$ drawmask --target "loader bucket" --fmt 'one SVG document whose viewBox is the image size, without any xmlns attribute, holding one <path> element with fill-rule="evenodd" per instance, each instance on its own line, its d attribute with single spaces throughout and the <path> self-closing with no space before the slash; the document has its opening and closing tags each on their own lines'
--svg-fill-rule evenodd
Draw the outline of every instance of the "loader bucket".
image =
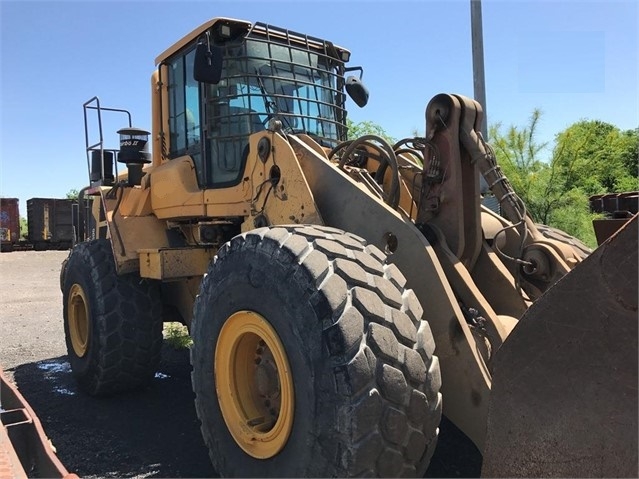
<svg viewBox="0 0 639 479">
<path fill-rule="evenodd" d="M 638 326 L 637 308 L 638 248 L 638 220 L 636 216 L 533 304 L 507 339 L 495 358 L 482 476 L 490 477 L 638 477 L 637 414 L 638 359 L 637 350 Z"/>
</svg>

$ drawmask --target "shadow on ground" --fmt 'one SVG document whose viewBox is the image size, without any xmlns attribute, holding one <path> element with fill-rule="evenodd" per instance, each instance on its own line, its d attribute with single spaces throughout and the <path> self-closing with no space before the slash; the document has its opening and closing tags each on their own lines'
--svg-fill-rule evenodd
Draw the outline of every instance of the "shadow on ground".
<svg viewBox="0 0 639 479">
<path fill-rule="evenodd" d="M 165 345 L 162 362 L 151 387 L 135 393 L 123 394 L 109 398 L 94 398 L 79 392 L 74 382 L 66 356 L 18 366 L 14 371 L 14 379 L 21 392 L 38 415 L 62 462 L 68 470 L 82 477 L 208 477 L 215 476 L 202 440 L 194 407 L 190 381 L 190 368 L 187 349 L 173 350 Z"/>
<path fill-rule="evenodd" d="M 143 391 L 103 399 L 90 397 L 77 391 L 66 356 L 18 366 L 14 371 L 14 380 L 39 417 L 47 434 L 58 451 L 58 456 L 67 469 L 83 477 L 216 477 L 200 434 L 199 423 L 195 413 L 190 382 L 190 367 L 187 349 L 175 350 L 165 344 L 160 367 L 152 386 Z M 478 477 L 481 470 L 481 456 L 475 447 L 457 428 L 444 418 L 440 427 L 439 443 L 425 477 Z"/>
<path fill-rule="evenodd" d="M 430 465 L 424 477 L 431 478 L 479 477 L 481 472 L 482 457 L 479 451 L 469 438 L 465 435 L 445 417 L 443 417 L 440 426 L 440 433 L 438 443 L 435 451 L 431 460 Z"/>
</svg>

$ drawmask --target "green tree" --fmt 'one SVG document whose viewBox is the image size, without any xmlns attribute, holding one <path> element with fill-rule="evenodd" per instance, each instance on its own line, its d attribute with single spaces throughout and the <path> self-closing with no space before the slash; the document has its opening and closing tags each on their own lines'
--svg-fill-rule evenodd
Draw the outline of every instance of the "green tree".
<svg viewBox="0 0 639 479">
<path fill-rule="evenodd" d="M 639 189 L 639 180 L 637 174 L 637 166 L 639 151 L 639 130 L 631 130 L 624 132 L 609 123 L 594 121 L 579 121 L 557 135 L 553 158 L 557 163 L 565 182 L 565 189 L 580 188 L 588 195 L 613 192 L 632 191 Z"/>
<path fill-rule="evenodd" d="M 76 200 L 77 200 L 79 195 L 79 191 L 76 189 L 72 189 L 67 192 L 66 197 L 67 199 Z"/>
<path fill-rule="evenodd" d="M 353 140 L 365 135 L 376 135 L 381 137 L 386 140 L 389 144 L 393 145 L 397 140 L 388 134 L 384 128 L 375 122 L 369 121 L 364 121 L 356 123 L 347 118 L 348 138 L 349 140 Z"/>
<path fill-rule="evenodd" d="M 511 125 L 504 133 L 500 122 L 489 129 L 489 139 L 496 153 L 498 162 L 517 193 L 526 204 L 529 211 L 533 217 L 543 222 L 546 217 L 545 212 L 548 208 L 549 198 L 543 196 L 539 190 L 542 178 L 547 187 L 552 187 L 552 175 L 548 176 L 547 165 L 540 159 L 548 143 L 538 143 L 536 139 L 537 128 L 541 117 L 541 111 L 536 108 L 531 115 L 528 125 L 522 128 Z"/>
<path fill-rule="evenodd" d="M 592 194 L 593 186 L 587 188 L 586 185 L 596 183 L 597 179 L 584 177 L 586 171 L 582 169 L 578 172 L 576 158 L 568 153 L 573 147 L 562 134 L 557 135 L 555 148 L 549 153 L 548 144 L 539 142 L 536 137 L 541 114 L 540 110 L 534 110 L 527 125 L 523 127 L 510 126 L 504 133 L 500 123 L 490 127 L 489 138 L 494 147 L 498 162 L 535 221 L 559 228 L 576 237 L 591 246 L 596 246 L 596 241 L 592 226 L 593 215 L 589 212 L 588 195 Z M 584 138 L 584 144 L 581 148 L 589 145 Z"/>
<path fill-rule="evenodd" d="M 25 239 L 28 235 L 28 222 L 26 218 L 24 217 L 20 217 L 20 237 Z"/>
<path fill-rule="evenodd" d="M 622 133 L 619 141 L 621 152 L 621 160 L 630 176 L 634 181 L 634 188 L 624 188 L 624 191 L 633 191 L 638 189 L 637 184 L 639 177 L 639 127 L 633 130 L 627 130 Z"/>
</svg>

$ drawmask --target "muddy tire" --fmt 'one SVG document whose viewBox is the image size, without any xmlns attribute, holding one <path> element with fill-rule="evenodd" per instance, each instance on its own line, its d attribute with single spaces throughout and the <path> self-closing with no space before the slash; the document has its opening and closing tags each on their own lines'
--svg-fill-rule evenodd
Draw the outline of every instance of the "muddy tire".
<svg viewBox="0 0 639 479">
<path fill-rule="evenodd" d="M 254 476 L 269 477 L 423 476 L 435 447 L 441 413 L 440 374 L 430 327 L 422 318 L 422 309 L 412 290 L 405 289 L 405 278 L 394 265 L 386 264 L 382 252 L 353 235 L 328 227 L 295 226 L 259 229 L 236 237 L 221 248 L 202 283 L 195 305 L 192 329 L 194 344 L 191 351 L 196 408 L 213 465 L 221 476 Z"/>
<path fill-rule="evenodd" d="M 64 265 L 63 284 L 63 306 L 65 335 L 68 355 L 72 370 L 80 388 L 91 395 L 108 395 L 145 386 L 153 379 L 159 361 L 162 342 L 161 302 L 158 283 L 140 277 L 136 274 L 117 276 L 111 247 L 108 240 L 99 239 L 90 242 L 78 244 L 73 250 Z"/>
</svg>

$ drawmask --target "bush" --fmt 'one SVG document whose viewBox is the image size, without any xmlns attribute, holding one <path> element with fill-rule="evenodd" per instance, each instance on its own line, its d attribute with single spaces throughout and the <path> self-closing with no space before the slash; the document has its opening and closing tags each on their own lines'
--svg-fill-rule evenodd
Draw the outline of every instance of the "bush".
<svg viewBox="0 0 639 479">
<path fill-rule="evenodd" d="M 193 344 L 187 327 L 181 323 L 175 322 L 169 322 L 164 324 L 163 334 L 164 336 L 165 342 L 175 349 L 181 349 L 188 348 Z"/>
</svg>

